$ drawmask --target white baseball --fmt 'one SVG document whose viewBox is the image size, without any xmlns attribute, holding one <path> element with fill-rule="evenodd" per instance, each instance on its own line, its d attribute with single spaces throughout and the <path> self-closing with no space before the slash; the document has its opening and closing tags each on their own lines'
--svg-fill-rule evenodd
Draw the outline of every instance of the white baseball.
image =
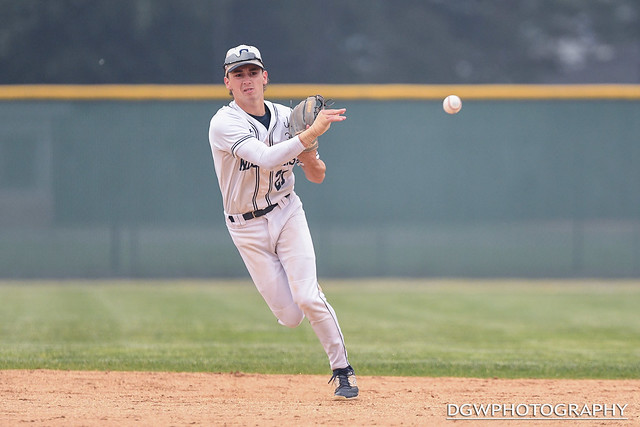
<svg viewBox="0 0 640 427">
<path fill-rule="evenodd" d="M 460 98 L 456 95 L 449 95 L 444 99 L 443 104 L 443 108 L 446 113 L 451 114 L 455 114 L 460 111 L 462 107 L 462 103 Z"/>
</svg>

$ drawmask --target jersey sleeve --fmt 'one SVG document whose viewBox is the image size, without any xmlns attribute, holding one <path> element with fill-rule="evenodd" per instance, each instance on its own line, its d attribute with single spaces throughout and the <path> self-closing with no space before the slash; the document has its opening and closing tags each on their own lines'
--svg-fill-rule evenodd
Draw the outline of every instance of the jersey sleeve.
<svg viewBox="0 0 640 427">
<path fill-rule="evenodd" d="M 216 115 L 211 122 L 209 137 L 212 148 L 228 152 L 235 158 L 239 157 L 266 169 L 271 170 L 279 167 L 284 163 L 293 159 L 305 148 L 298 137 L 286 140 L 272 146 L 267 146 L 253 135 L 245 119 L 232 114 L 224 114 L 224 120 Z"/>
<path fill-rule="evenodd" d="M 297 136 L 293 138 L 282 142 L 273 146 L 268 147 L 256 139 L 250 140 L 238 147 L 237 152 L 238 156 L 268 170 L 273 170 L 278 168 L 283 164 L 296 158 L 304 148 L 304 147 Z"/>
<path fill-rule="evenodd" d="M 210 146 L 214 149 L 230 153 L 233 157 L 237 157 L 237 149 L 243 144 L 252 139 L 259 142 L 251 132 L 245 120 L 233 113 L 231 109 L 223 109 L 213 117 L 210 124 L 209 134 Z"/>
</svg>

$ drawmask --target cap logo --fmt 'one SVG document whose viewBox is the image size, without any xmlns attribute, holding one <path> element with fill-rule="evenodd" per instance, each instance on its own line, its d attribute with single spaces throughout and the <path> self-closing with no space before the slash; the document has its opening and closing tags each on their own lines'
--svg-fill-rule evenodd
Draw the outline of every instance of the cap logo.
<svg viewBox="0 0 640 427">
<path fill-rule="evenodd" d="M 241 45 L 228 50 L 224 63 L 225 75 L 241 65 L 248 64 L 254 64 L 259 66 L 264 69 L 260 53 L 256 47 L 247 45 Z"/>
</svg>

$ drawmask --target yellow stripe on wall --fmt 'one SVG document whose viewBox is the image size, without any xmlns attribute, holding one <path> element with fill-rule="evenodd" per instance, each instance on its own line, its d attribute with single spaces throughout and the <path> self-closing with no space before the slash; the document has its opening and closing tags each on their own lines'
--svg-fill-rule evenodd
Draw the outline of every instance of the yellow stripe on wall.
<svg viewBox="0 0 640 427">
<path fill-rule="evenodd" d="M 345 85 L 301 84 L 270 84 L 267 88 L 266 98 L 298 100 L 313 94 L 321 94 L 327 98 L 348 100 L 439 100 L 450 94 L 456 94 L 464 99 L 491 100 L 591 99 L 609 99 L 640 100 L 640 85 L 624 84 L 568 85 L 431 85 L 409 84 Z M 230 99 L 227 89 L 222 85 L 0 85 L 0 100 L 189 100 L 225 100 Z"/>
</svg>

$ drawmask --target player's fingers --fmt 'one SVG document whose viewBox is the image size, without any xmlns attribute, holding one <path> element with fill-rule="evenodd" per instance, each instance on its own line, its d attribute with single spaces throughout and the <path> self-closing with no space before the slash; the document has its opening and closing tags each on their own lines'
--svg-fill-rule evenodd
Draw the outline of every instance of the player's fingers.
<svg viewBox="0 0 640 427">
<path fill-rule="evenodd" d="M 336 121 L 340 121 L 346 119 L 346 116 L 341 115 L 344 114 L 346 110 L 345 108 L 342 109 L 322 110 L 319 115 L 331 122 Z"/>
<path fill-rule="evenodd" d="M 321 110 L 321 112 L 325 112 L 326 114 L 333 115 L 337 114 L 340 115 L 345 113 L 346 112 L 346 108 L 343 108 L 339 109 L 329 109 Z"/>
<path fill-rule="evenodd" d="M 346 116 L 341 115 L 347 110 L 344 108 L 341 109 L 325 109 L 320 111 L 310 129 L 314 130 L 313 131 L 314 139 L 323 134 L 329 129 L 332 123 L 342 121 L 346 119 Z"/>
</svg>

